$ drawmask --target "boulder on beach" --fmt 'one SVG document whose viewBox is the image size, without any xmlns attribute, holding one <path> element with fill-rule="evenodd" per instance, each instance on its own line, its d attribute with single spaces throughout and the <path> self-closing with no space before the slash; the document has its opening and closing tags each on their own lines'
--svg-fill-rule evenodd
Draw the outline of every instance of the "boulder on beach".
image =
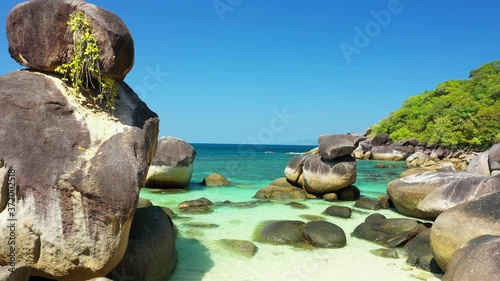
<svg viewBox="0 0 500 281">
<path fill-rule="evenodd" d="M 196 151 L 192 146 L 181 139 L 173 137 L 163 137 L 158 140 L 158 146 L 147 176 L 146 186 L 152 188 L 183 188 L 188 187 L 193 173 L 193 163 L 196 156 Z"/>
<path fill-rule="evenodd" d="M 302 189 L 294 186 L 288 182 L 286 178 L 278 178 L 272 182 L 267 186 L 261 189 L 255 194 L 254 198 L 263 199 L 307 199 L 307 193 Z"/>
<path fill-rule="evenodd" d="M 426 163 L 430 160 L 430 156 L 421 152 L 416 152 L 412 154 L 406 159 L 407 167 L 409 169 L 414 168 L 418 168 L 426 165 Z"/>
<path fill-rule="evenodd" d="M 443 271 L 447 272 L 447 267 L 450 260 L 455 251 L 464 246 L 472 239 L 482 235 L 500 235 L 500 209 L 498 204 L 500 201 L 500 191 L 466 203 L 461 204 L 445 211 L 438 216 L 431 230 L 431 234 L 430 238 L 431 246 L 437 262 Z"/>
<path fill-rule="evenodd" d="M 320 194 L 330 193 L 351 185 L 356 181 L 356 159 L 350 156 L 339 158 L 332 161 L 323 159 L 318 155 L 312 155 L 307 157 L 303 169 L 304 185 L 307 191 L 311 193 Z"/>
<path fill-rule="evenodd" d="M 490 177 L 472 177 L 455 180 L 432 191 L 423 199 L 418 203 L 417 208 L 419 211 L 427 217 L 434 219 L 441 213 L 446 210 L 457 205 L 480 198 L 480 197 L 497 192 L 500 192 L 500 178 Z"/>
<path fill-rule="evenodd" d="M 408 257 L 406 261 L 409 265 L 416 266 L 424 270 L 434 273 L 441 274 L 443 273 L 441 269 L 438 265 L 434 257 L 430 243 L 430 233 L 431 229 L 429 228 L 424 230 L 414 237 L 404 246 L 404 250 Z"/>
<path fill-rule="evenodd" d="M 489 149 L 488 160 L 489 167 L 490 169 L 491 175 L 493 175 L 494 171 L 500 171 L 500 143 L 498 143 L 494 145 Z"/>
<path fill-rule="evenodd" d="M 387 188 L 387 193 L 397 210 L 406 215 L 418 218 L 434 218 L 418 210 L 417 206 L 429 193 L 447 184 L 463 179 L 476 177 L 475 175 L 464 172 L 425 172 L 427 173 L 417 174 L 401 178 L 390 182 Z"/>
<path fill-rule="evenodd" d="M 289 182 L 296 186 L 299 186 L 299 181 L 301 174 L 302 176 L 304 161 L 305 163 L 306 157 L 304 156 L 299 156 L 295 157 L 291 160 L 290 161 L 284 171 L 285 175 Z"/>
<path fill-rule="evenodd" d="M 224 177 L 221 175 L 217 173 L 213 173 L 204 178 L 202 182 L 202 185 L 204 185 L 208 187 L 217 187 L 226 186 L 230 184 L 228 180 Z"/>
<path fill-rule="evenodd" d="M 335 194 L 337 194 L 337 197 L 339 201 L 355 201 L 359 199 L 360 197 L 360 191 L 358 187 L 352 185 L 347 187 L 346 187 L 339 190 L 335 191 Z"/>
<path fill-rule="evenodd" d="M 359 142 L 359 137 L 351 135 L 323 135 L 319 137 L 319 152 L 320 156 L 324 159 L 333 160 L 337 158 L 346 156 L 350 156 L 357 146 Z"/>
<path fill-rule="evenodd" d="M 101 74 L 121 82 L 132 68 L 134 61 L 134 43 L 131 35 L 127 27 L 119 17 L 109 11 L 84 1 L 72 0 L 32 0 L 18 5 L 8 14 L 6 24 L 9 43 L 9 51 L 12 58 L 22 65 L 32 69 L 50 72 L 54 71 L 56 67 L 69 62 L 73 54 L 73 40 L 67 23 L 71 13 L 78 11 L 84 12 L 94 38 L 99 49 L 99 62 Z"/>
<path fill-rule="evenodd" d="M 220 242 L 223 247 L 230 252 L 237 255 L 248 258 L 252 258 L 256 253 L 258 249 L 256 245 L 253 242 L 244 240 L 226 239 L 221 239 Z"/>
<path fill-rule="evenodd" d="M 414 153 L 414 147 L 409 147 L 397 145 L 387 145 L 385 146 L 374 146 L 371 151 L 371 159 L 376 160 L 397 161 L 406 160 L 410 155 Z"/>
<path fill-rule="evenodd" d="M 395 219 L 387 219 L 383 216 L 379 214 L 372 214 L 366 218 L 364 222 L 357 226 L 353 232 L 352 235 L 358 238 L 364 239 L 387 247 L 394 248 L 403 245 L 413 238 L 413 236 L 425 230 L 427 228 L 415 220 L 403 218 Z"/>
<path fill-rule="evenodd" d="M 453 255 L 448 265 L 446 273 L 443 277 L 442 281 L 481 280 L 494 280 L 500 276 L 500 236 L 488 235 L 484 235 L 473 239 L 468 242 L 467 245 L 457 250 Z"/>
<path fill-rule="evenodd" d="M 156 149 L 159 119 L 124 82 L 117 83 L 120 97 L 116 102 L 113 114 L 98 108 L 91 109 L 82 105 L 61 80 L 50 75 L 28 71 L 16 71 L 0 77 L 0 152 L 4 167 L 15 170 L 17 186 L 16 210 L 18 214 L 16 233 L 17 263 L 32 267 L 31 274 L 61 281 L 72 280 L 85 280 L 106 275 L 121 261 L 127 247 L 129 231 L 136 208 L 140 188 L 144 185 L 146 173 Z M 46 10 L 62 1 L 33 1 L 37 8 L 31 11 L 34 17 L 46 17 Z M 7 208 L 0 210 L 0 237 L 9 237 L 7 225 L 9 213 Z M 0 264 L 6 264 L 9 251 L 6 244 L 0 244 Z M 23 10 L 31 6 L 30 2 L 17 7 Z M 33 46 L 39 47 L 37 43 L 32 41 Z M 25 11 L 19 14 L 28 15 Z"/>
<path fill-rule="evenodd" d="M 500 158 L 500 143 L 494 145 L 488 150 L 481 153 L 472 159 L 469 165 L 467 170 L 468 172 L 483 176 L 490 176 L 500 174 Z"/>
<path fill-rule="evenodd" d="M 154 281 L 166 280 L 170 277 L 174 270 L 177 261 L 177 257 L 175 245 L 175 234 L 172 222 L 168 215 L 165 213 L 161 207 L 151 206 L 152 207 L 142 208 L 137 210 L 134 217 L 130 232 L 127 250 L 123 258 L 108 276 L 110 279 L 118 279 L 125 274 L 131 277 L 135 280 Z"/>
<path fill-rule="evenodd" d="M 361 198 L 355 202 L 354 207 L 370 210 L 377 210 L 381 209 L 380 203 L 375 200 L 368 198 Z"/>
<path fill-rule="evenodd" d="M 302 230 L 302 236 L 306 242 L 317 248 L 343 248 L 346 244 L 346 237 L 345 233 L 342 228 L 332 223 L 324 221 L 313 221 L 305 224 Z"/>
</svg>

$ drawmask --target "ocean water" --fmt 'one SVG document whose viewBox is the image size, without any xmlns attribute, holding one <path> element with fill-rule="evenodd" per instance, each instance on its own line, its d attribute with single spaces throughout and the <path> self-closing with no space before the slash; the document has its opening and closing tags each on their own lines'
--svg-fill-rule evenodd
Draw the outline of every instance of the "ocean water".
<svg viewBox="0 0 500 281">
<path fill-rule="evenodd" d="M 406 257 L 401 251 L 399 259 L 387 259 L 372 255 L 369 250 L 380 249 L 378 245 L 350 236 L 355 227 L 364 221 L 371 211 L 354 209 L 352 218 L 345 219 L 323 216 L 328 221 L 336 224 L 344 230 L 347 236 L 347 246 L 340 249 L 302 249 L 289 246 L 264 244 L 253 241 L 258 248 L 257 253 L 250 259 L 230 253 L 221 246 L 220 239 L 235 239 L 252 241 L 252 235 L 260 223 L 267 220 L 300 220 L 307 222 L 302 215 L 311 215 L 322 216 L 322 212 L 331 205 L 337 205 L 353 207 L 354 202 L 344 202 L 334 203 L 321 200 L 300 200 L 308 209 L 294 209 L 284 201 L 270 201 L 264 204 L 256 204 L 257 200 L 252 198 L 259 189 L 266 186 L 273 180 L 284 175 L 284 170 L 288 162 L 294 157 L 315 147 L 313 146 L 267 145 L 199 144 L 193 144 L 197 152 L 194 167 L 194 173 L 189 189 L 180 191 L 158 193 L 144 188 L 141 192 L 141 197 L 150 199 L 154 205 L 169 207 L 178 215 L 173 220 L 177 228 L 178 236 L 176 240 L 178 259 L 177 269 L 171 280 L 184 281 L 218 280 L 222 281 L 307 280 L 336 280 L 340 281 L 385 280 L 393 281 L 412 280 L 440 280 L 440 276 L 436 276 L 405 264 Z M 374 198 L 385 194 L 387 183 L 396 178 L 405 170 L 405 162 L 358 161 L 356 186 L 360 188 L 362 196 Z M 212 213 L 204 214 L 182 214 L 176 206 L 183 201 L 195 199 L 205 197 L 217 204 Z M 231 186 L 212 188 L 206 188 L 200 184 L 204 177 L 215 172 L 221 174 L 231 181 Z M 390 210 L 376 211 L 391 219 L 405 216 Z M 211 224 L 211 228 L 194 227 L 188 223 L 200 223 Z M 378 163 L 395 166 L 382 169 L 373 167 Z M 229 205 L 221 204 L 226 200 L 246 203 Z"/>
</svg>

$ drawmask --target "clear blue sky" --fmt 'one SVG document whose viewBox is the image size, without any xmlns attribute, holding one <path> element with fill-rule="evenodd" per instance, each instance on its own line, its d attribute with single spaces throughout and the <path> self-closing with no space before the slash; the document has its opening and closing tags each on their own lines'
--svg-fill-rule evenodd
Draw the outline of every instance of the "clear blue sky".
<svg viewBox="0 0 500 281">
<path fill-rule="evenodd" d="M 491 61 L 500 59 L 500 2 L 492 0 L 444 1 L 404 0 L 371 0 L 356 1 L 324 0 L 222 0 L 112 1 L 96 0 L 91 2 L 112 11 L 121 17 L 128 26 L 135 40 L 135 65 L 126 80 L 161 118 L 160 134 L 180 137 L 190 142 L 238 143 L 246 142 L 263 143 L 315 143 L 318 135 L 351 131 L 360 132 L 398 108 L 407 97 L 435 88 L 437 84 L 449 79 L 466 79 L 470 70 Z M 8 56 L 6 34 L 0 35 L 0 75 L 21 68 Z M 5 18 L 12 7 L 21 1 L 0 1 L 1 29 L 5 30 Z M 369 42 L 355 39 L 358 30 L 367 31 Z M 375 25 L 373 12 L 392 15 L 389 21 L 385 16 Z M 276 119 L 276 112 L 284 110 L 295 118 Z M 155 81 L 149 72 L 160 71 Z M 346 57 L 346 50 L 353 52 Z"/>
</svg>

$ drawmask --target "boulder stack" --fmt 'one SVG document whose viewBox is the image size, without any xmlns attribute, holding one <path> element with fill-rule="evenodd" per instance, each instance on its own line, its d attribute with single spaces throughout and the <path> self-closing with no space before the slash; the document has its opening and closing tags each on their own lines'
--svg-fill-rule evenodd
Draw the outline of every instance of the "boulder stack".
<svg viewBox="0 0 500 281">
<path fill-rule="evenodd" d="M 123 80 L 133 65 L 134 47 L 132 38 L 125 24 L 113 13 L 86 2 L 75 0 L 34 0 L 17 5 L 9 14 L 6 23 L 10 54 L 17 61 L 30 69 L 0 76 L 0 184 L 0 241 L 10 237 L 9 219 L 15 218 L 16 250 L 16 264 L 23 267 L 29 275 L 62 281 L 69 280 L 82 281 L 105 276 L 119 264 L 127 250 L 132 222 L 138 201 L 139 190 L 144 185 L 149 166 L 156 151 L 159 119 Z M 77 11 L 83 12 L 100 52 L 99 62 L 101 74 L 115 79 L 119 94 L 113 109 L 105 109 L 93 103 L 88 95 L 77 97 L 59 75 L 53 73 L 54 69 L 72 58 L 73 42 L 67 22 L 71 14 Z M 0 243 L 0 265 L 8 264 L 11 249 L 7 243 Z M 7 201 L 16 206 L 14 211 L 6 207 Z M 11 193 L 7 192 L 6 187 L 14 189 Z"/>
</svg>

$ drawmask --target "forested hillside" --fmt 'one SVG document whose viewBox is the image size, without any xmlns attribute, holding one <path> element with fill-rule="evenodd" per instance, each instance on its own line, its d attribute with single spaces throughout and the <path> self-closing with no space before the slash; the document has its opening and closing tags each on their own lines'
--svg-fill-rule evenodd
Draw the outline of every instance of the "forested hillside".
<svg viewBox="0 0 500 281">
<path fill-rule="evenodd" d="M 399 110 L 391 113 L 388 117 L 372 127 L 373 133 L 380 133 L 385 132 L 390 134 L 393 140 L 407 139 L 415 137 L 420 141 L 432 144 L 438 144 L 455 147 L 463 147 L 481 149 L 486 149 L 494 143 L 500 141 L 500 61 L 495 61 L 470 72 L 469 80 L 451 80 L 438 85 L 436 89 L 408 98 Z"/>
</svg>

